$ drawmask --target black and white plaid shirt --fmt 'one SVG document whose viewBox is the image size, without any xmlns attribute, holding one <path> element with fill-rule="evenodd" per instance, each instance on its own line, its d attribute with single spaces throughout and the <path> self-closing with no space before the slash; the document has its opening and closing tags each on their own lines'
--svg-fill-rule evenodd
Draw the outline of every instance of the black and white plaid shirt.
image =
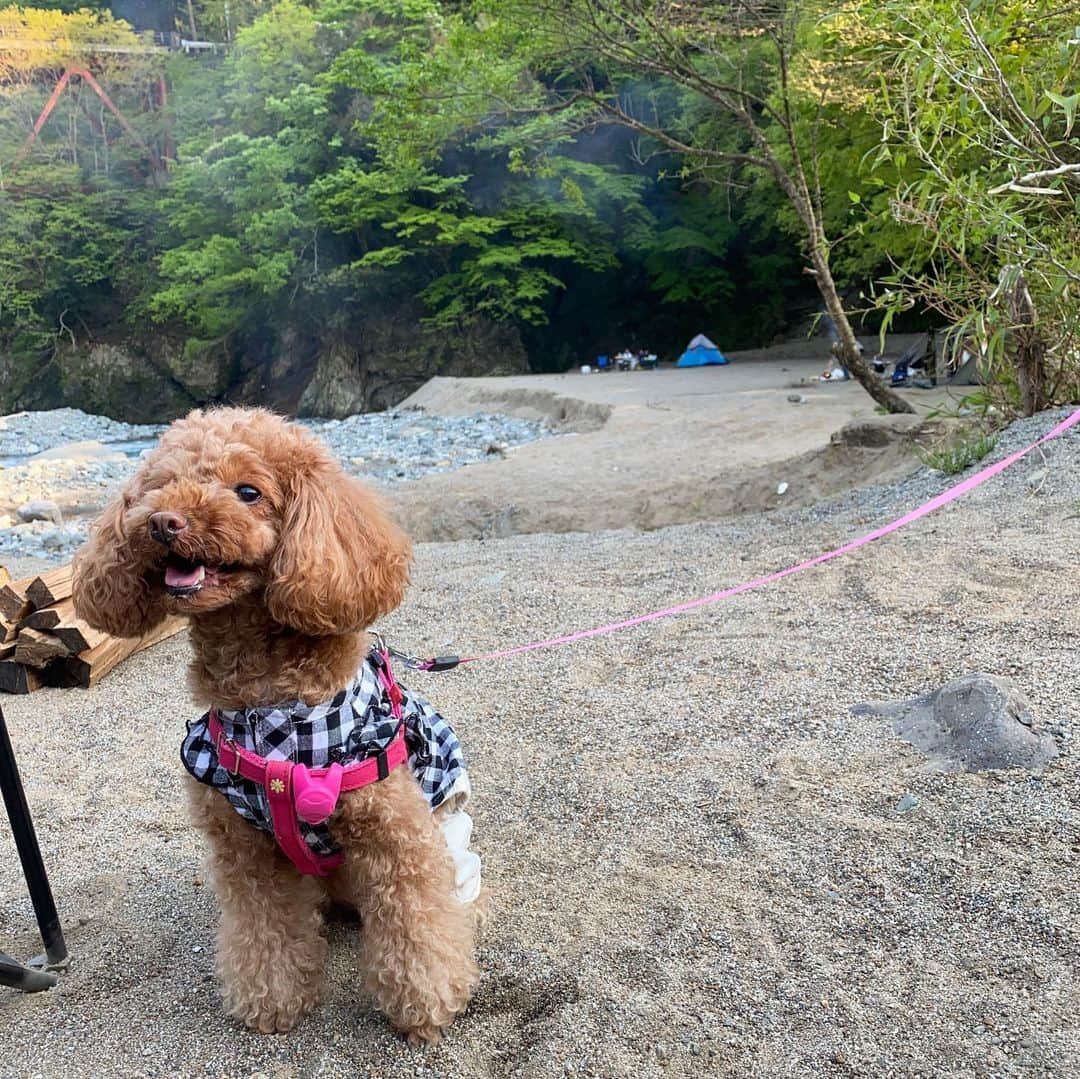
<svg viewBox="0 0 1080 1079">
<path fill-rule="evenodd" d="M 265 758 L 324 768 L 335 761 L 344 765 L 376 754 L 391 744 L 398 726 L 371 657 L 366 659 L 352 682 L 329 701 L 311 707 L 300 700 L 281 705 L 232 711 L 217 710 L 224 734 L 238 745 Z M 461 745 L 447 721 L 423 698 L 402 687 L 402 719 L 405 724 L 408 762 L 433 810 L 458 790 L 469 791 Z M 266 832 L 273 834 L 268 798 L 262 787 L 221 767 L 208 727 L 209 712 L 190 724 L 181 748 L 182 764 L 195 779 L 219 790 L 242 817 Z M 315 855 L 325 856 L 338 852 L 325 823 L 315 826 L 298 819 L 301 835 Z"/>
</svg>

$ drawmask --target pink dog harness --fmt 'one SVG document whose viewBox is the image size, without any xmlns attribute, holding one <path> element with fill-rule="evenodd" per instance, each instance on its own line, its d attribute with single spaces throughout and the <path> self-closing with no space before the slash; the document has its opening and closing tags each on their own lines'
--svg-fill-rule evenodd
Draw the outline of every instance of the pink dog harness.
<svg viewBox="0 0 1080 1079">
<path fill-rule="evenodd" d="M 343 765 L 335 762 L 326 768 L 312 768 L 286 761 L 268 761 L 237 745 L 225 736 L 216 710 L 212 710 L 209 719 L 209 730 L 217 748 L 219 762 L 227 771 L 263 786 L 269 802 L 274 835 L 281 849 L 302 874 L 323 876 L 340 865 L 343 859 L 341 852 L 318 857 L 300 835 L 298 818 L 314 825 L 325 823 L 335 810 L 341 793 L 358 789 L 385 778 L 392 769 L 407 759 L 404 725 L 400 725 L 391 745 L 376 757 Z"/>
<path fill-rule="evenodd" d="M 206 719 L 208 737 L 216 752 L 217 764 L 235 778 L 239 777 L 261 787 L 268 801 L 273 834 L 282 851 L 300 872 L 307 875 L 324 876 L 341 864 L 343 857 L 340 851 L 328 854 L 316 854 L 302 836 L 300 821 L 320 826 L 333 814 L 342 793 L 361 788 L 385 778 L 391 770 L 407 760 L 406 727 L 402 713 L 403 692 L 394 677 L 386 652 L 380 652 L 373 666 L 397 729 L 388 745 L 373 756 L 343 764 L 335 762 L 326 767 L 312 767 L 287 760 L 267 759 L 239 745 L 226 735 L 218 709 L 211 709 Z"/>
</svg>

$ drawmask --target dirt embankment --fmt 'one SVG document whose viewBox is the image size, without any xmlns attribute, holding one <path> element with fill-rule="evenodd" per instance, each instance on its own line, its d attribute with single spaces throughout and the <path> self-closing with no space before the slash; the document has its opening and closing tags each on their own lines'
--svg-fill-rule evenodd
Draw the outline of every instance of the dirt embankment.
<svg viewBox="0 0 1080 1079">
<path fill-rule="evenodd" d="M 521 447 L 502 458 L 459 471 L 451 480 L 433 476 L 392 490 L 404 523 L 417 540 L 456 540 L 527 533 L 656 528 L 777 508 L 805 506 L 859 484 L 882 481 L 919 466 L 916 450 L 940 437 L 944 421 L 925 421 L 928 409 L 947 403 L 944 391 L 913 396 L 924 417 L 877 415 L 872 401 L 858 385 L 819 383 L 819 358 L 688 370 L 475 380 L 433 379 L 405 403 L 449 416 L 482 409 L 547 420 L 557 434 L 553 440 Z"/>
</svg>

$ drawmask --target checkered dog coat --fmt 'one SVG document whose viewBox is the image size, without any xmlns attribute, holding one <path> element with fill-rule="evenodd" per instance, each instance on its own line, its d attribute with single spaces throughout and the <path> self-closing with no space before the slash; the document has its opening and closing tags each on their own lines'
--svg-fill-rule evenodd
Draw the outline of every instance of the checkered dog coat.
<svg viewBox="0 0 1080 1079">
<path fill-rule="evenodd" d="M 349 685 L 328 702 L 310 706 L 299 700 L 276 706 L 217 712 L 225 735 L 239 746 L 267 759 L 322 768 L 336 762 L 343 765 L 378 754 L 390 745 L 398 729 L 389 702 L 370 655 Z M 448 722 L 424 699 L 402 687 L 402 720 L 405 724 L 408 762 L 432 809 L 459 795 L 467 797 L 470 787 L 460 744 Z M 181 759 L 188 772 L 197 780 L 219 790 L 241 816 L 260 829 L 274 835 L 269 801 L 263 787 L 221 767 L 208 727 L 209 712 L 190 724 L 181 748 Z M 316 826 L 299 819 L 300 835 L 315 855 L 330 856 L 338 851 L 325 822 Z"/>
</svg>

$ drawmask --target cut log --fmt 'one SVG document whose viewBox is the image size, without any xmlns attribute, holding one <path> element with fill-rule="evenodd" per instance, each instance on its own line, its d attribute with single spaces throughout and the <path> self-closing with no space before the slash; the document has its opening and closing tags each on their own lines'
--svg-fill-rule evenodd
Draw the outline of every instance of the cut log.
<svg viewBox="0 0 1080 1079">
<path fill-rule="evenodd" d="M 15 650 L 15 643 L 13 642 L 8 644 L 0 645 L 0 661 L 8 660 L 12 658 Z"/>
<path fill-rule="evenodd" d="M 0 644 L 13 640 L 17 632 L 16 624 L 3 621 L 0 621 Z"/>
<path fill-rule="evenodd" d="M 40 672 L 26 667 L 12 660 L 0 661 L 0 691 L 15 694 L 27 694 L 41 687 L 43 683 Z"/>
<path fill-rule="evenodd" d="M 9 571 L 4 566 L 0 566 L 0 586 L 10 584 L 12 579 Z"/>
<path fill-rule="evenodd" d="M 52 630 L 61 624 L 76 620 L 73 601 L 68 599 L 49 607 L 34 611 L 23 619 L 19 624 L 20 629 L 28 627 L 39 630 Z"/>
<path fill-rule="evenodd" d="M 28 578 L 0 585 L 0 615 L 7 621 L 17 621 L 29 614 L 32 608 L 27 598 L 26 589 L 33 580 Z"/>
<path fill-rule="evenodd" d="M 109 639 L 109 635 L 90 626 L 84 621 L 74 618 L 58 626 L 50 632 L 63 643 L 69 654 L 73 655 L 90 650 L 102 644 Z"/>
<path fill-rule="evenodd" d="M 46 607 L 67 599 L 72 595 L 72 566 L 69 564 L 33 578 L 26 590 L 26 597 L 35 609 Z"/>
<path fill-rule="evenodd" d="M 30 628 L 22 629 L 16 639 L 14 658 L 16 662 L 35 668 L 40 669 L 53 659 L 70 656 L 68 650 L 64 643 L 50 634 Z"/>
<path fill-rule="evenodd" d="M 47 684 L 54 686 L 88 688 L 95 685 L 120 662 L 137 652 L 167 639 L 186 627 L 187 623 L 185 619 L 174 616 L 166 619 L 162 624 L 142 638 L 108 638 L 102 643 L 79 655 L 58 659 L 47 667 L 44 673 Z"/>
</svg>

